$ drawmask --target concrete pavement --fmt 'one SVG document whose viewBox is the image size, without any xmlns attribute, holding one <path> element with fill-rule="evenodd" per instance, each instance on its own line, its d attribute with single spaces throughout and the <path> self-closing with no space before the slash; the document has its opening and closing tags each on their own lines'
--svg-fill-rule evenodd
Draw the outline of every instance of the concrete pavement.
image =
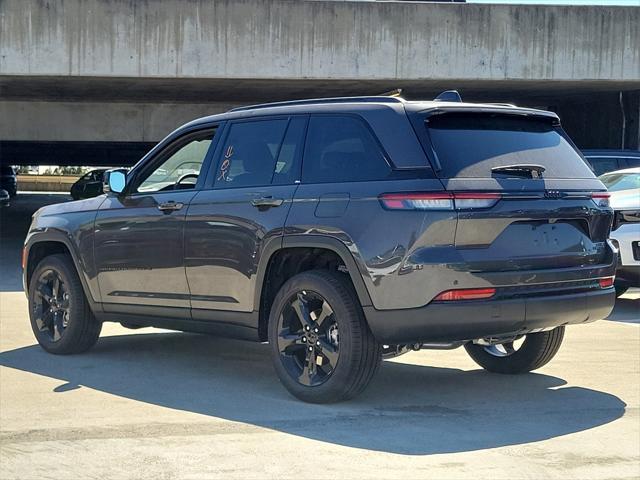
<svg viewBox="0 0 640 480">
<path fill-rule="evenodd" d="M 51 356 L 37 347 L 28 323 L 26 301 L 16 278 L 0 283 L 0 478 L 7 478 L 381 478 L 640 478 L 640 291 L 633 291 L 620 299 L 610 320 L 568 328 L 563 346 L 554 361 L 535 373 L 512 377 L 484 373 L 467 356 L 463 350 L 414 352 L 387 362 L 364 395 L 351 402 L 326 406 L 306 405 L 292 398 L 279 384 L 269 360 L 267 346 L 200 335 L 145 329 L 133 331 L 108 323 L 97 346 L 83 356 Z M 16 269 L 10 260 L 19 248 L 3 213 L 0 271 L 15 275 Z M 45 198 L 17 198 L 13 206 L 26 209 Z"/>
</svg>

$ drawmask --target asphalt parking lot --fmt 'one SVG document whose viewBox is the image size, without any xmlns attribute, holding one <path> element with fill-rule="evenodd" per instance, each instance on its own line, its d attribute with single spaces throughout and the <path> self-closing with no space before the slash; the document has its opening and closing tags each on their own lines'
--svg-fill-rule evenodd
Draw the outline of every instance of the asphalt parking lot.
<svg viewBox="0 0 640 480">
<path fill-rule="evenodd" d="M 535 373 L 514 377 L 484 373 L 469 359 L 463 350 L 414 352 L 385 363 L 369 389 L 353 402 L 326 406 L 306 405 L 290 397 L 279 384 L 268 357 L 267 346 L 206 336 L 149 329 L 128 330 L 114 324 L 106 325 L 97 346 L 86 354 L 65 357 L 48 355 L 37 346 L 30 330 L 20 278 L 20 246 L 32 212 L 41 204 L 69 200 L 65 195 L 20 195 L 0 216 L 0 478 L 373 478 L 626 478 L 640 478 L 640 290 L 623 295 L 609 319 L 582 326 L 569 327 L 559 354 L 551 363 Z"/>
</svg>

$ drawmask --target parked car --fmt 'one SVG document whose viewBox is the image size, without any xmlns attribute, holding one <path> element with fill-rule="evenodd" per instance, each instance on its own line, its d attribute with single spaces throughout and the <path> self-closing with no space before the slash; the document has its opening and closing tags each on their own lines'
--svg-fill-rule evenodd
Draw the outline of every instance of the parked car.
<svg viewBox="0 0 640 480">
<path fill-rule="evenodd" d="M 10 197 L 9 193 L 5 190 L 4 189 L 0 189 L 0 207 L 8 207 L 10 204 Z"/>
<path fill-rule="evenodd" d="M 159 143 L 130 171 L 116 169 L 105 173 L 106 195 L 81 201 L 47 206 L 36 212 L 24 246 L 24 280 L 33 332 L 44 350 L 58 354 L 79 353 L 96 343 L 103 321 L 119 322 L 128 327 L 153 326 L 269 342 L 272 361 L 283 385 L 295 396 L 308 402 L 332 402 L 351 398 L 363 390 L 375 374 L 383 356 L 393 356 L 411 349 L 463 347 L 480 366 L 492 372 L 516 374 L 541 368 L 558 352 L 566 326 L 605 318 L 613 308 L 616 250 L 608 239 L 613 213 L 606 190 L 562 131 L 555 113 L 505 105 L 463 103 L 450 91 L 434 101 L 407 101 L 394 97 L 360 97 L 286 102 L 240 108 L 187 123 Z"/>
<path fill-rule="evenodd" d="M 12 166 L 0 164 L 0 188 L 7 191 L 10 197 L 14 197 L 17 193 L 17 179 L 15 171 Z"/>
<path fill-rule="evenodd" d="M 73 184 L 70 190 L 70 194 L 74 200 L 89 198 L 103 194 L 103 187 L 104 173 L 107 169 L 95 169 L 97 170 L 92 170 L 86 173 Z"/>
<path fill-rule="evenodd" d="M 620 260 L 616 275 L 615 287 L 618 295 L 624 294 L 629 287 L 640 287 L 640 167 L 608 173 L 599 177 L 611 193 L 611 205 L 615 212 L 611 238 L 619 248 L 620 254 Z"/>
<path fill-rule="evenodd" d="M 632 150 L 583 150 L 582 153 L 592 167 L 596 175 L 601 175 L 608 172 L 616 171 L 622 169 L 640 167 L 640 151 Z"/>
</svg>

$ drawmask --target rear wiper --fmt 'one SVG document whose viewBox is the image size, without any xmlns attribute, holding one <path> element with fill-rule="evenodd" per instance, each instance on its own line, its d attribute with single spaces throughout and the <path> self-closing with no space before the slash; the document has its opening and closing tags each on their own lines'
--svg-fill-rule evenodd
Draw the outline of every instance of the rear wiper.
<svg viewBox="0 0 640 480">
<path fill-rule="evenodd" d="M 518 165 L 501 166 L 497 167 L 493 167 L 491 170 L 492 174 L 502 174 L 510 176 L 522 177 L 527 178 L 541 178 L 543 173 L 546 169 L 542 165 L 528 164 L 516 164 Z"/>
</svg>

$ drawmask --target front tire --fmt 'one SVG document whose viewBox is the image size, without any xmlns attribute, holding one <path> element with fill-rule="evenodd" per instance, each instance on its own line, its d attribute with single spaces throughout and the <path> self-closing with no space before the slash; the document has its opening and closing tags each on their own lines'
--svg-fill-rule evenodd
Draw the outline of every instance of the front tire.
<svg viewBox="0 0 640 480">
<path fill-rule="evenodd" d="M 55 354 L 72 354 L 84 352 L 98 341 L 102 325 L 94 316 L 85 297 L 83 288 L 70 255 L 57 254 L 46 257 L 38 264 L 31 277 L 29 288 L 29 310 L 32 329 L 38 342 L 45 351 Z"/>
<path fill-rule="evenodd" d="M 491 372 L 505 374 L 517 374 L 529 372 L 540 368 L 549 362 L 558 351 L 563 340 L 565 327 L 561 326 L 553 330 L 525 335 L 524 341 L 519 348 L 514 349 L 514 341 L 498 345 L 486 346 L 470 343 L 465 344 L 466 351 L 475 362 L 486 370 Z"/>
<path fill-rule="evenodd" d="M 303 401 L 314 403 L 329 403 L 347 400 L 362 392 L 373 378 L 381 363 L 381 351 L 366 322 L 353 287 L 343 274 L 320 270 L 300 273 L 284 283 L 274 300 L 269 317 L 269 340 L 273 363 L 279 379 L 291 394 Z"/>
</svg>

